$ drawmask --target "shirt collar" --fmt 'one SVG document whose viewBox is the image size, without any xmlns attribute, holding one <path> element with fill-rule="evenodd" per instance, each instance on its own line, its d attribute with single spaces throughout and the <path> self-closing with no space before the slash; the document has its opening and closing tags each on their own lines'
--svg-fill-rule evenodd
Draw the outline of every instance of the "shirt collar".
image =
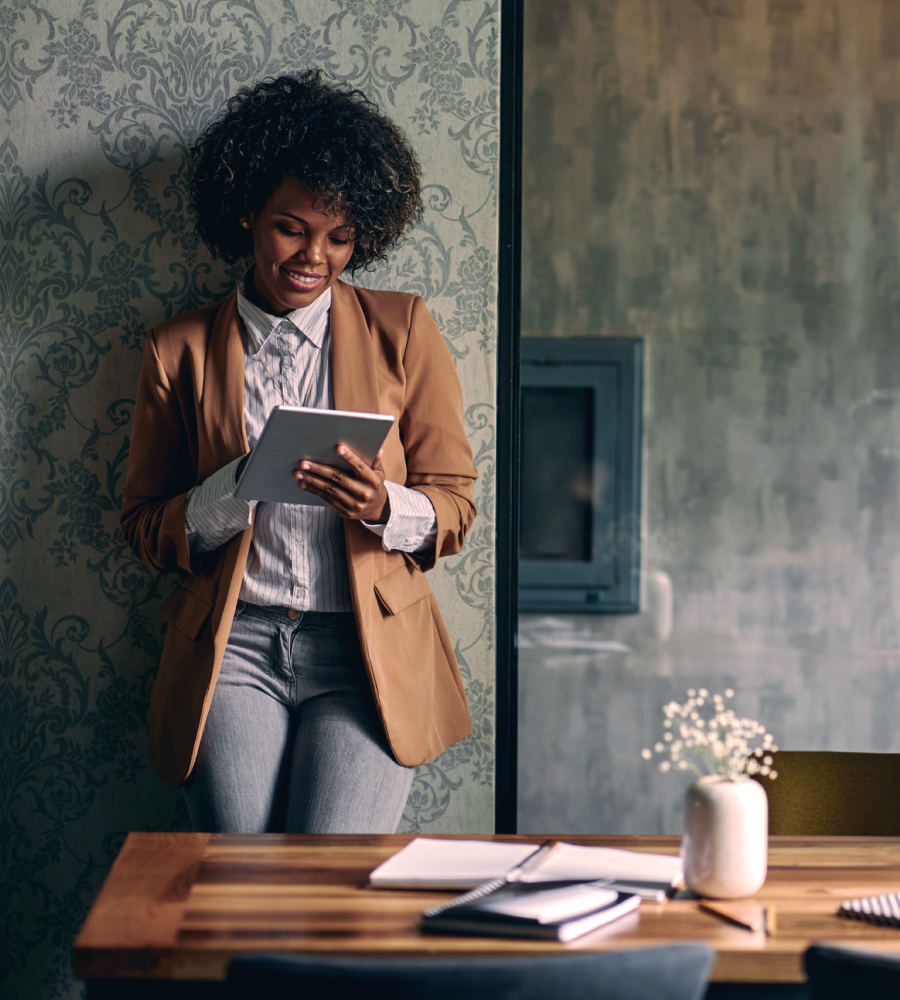
<svg viewBox="0 0 900 1000">
<path fill-rule="evenodd" d="M 284 316 L 273 315 L 260 308 L 245 295 L 245 286 L 252 272 L 248 271 L 238 285 L 237 294 L 238 310 L 247 330 L 251 348 L 258 354 L 272 333 L 286 321 L 320 350 L 327 332 L 332 298 L 332 291 L 330 287 L 309 306 L 296 309 Z"/>
</svg>

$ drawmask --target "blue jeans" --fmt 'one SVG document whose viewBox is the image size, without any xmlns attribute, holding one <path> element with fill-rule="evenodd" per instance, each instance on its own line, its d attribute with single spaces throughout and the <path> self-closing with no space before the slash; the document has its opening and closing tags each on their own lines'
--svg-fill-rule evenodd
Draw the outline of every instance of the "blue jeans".
<svg viewBox="0 0 900 1000">
<path fill-rule="evenodd" d="M 324 833 L 394 833 L 400 822 L 415 771 L 398 764 L 390 751 L 368 682 L 353 613 L 296 612 L 292 620 L 286 608 L 257 606 L 239 602 L 193 771 L 183 786 L 195 831 L 234 833 L 285 832 Z"/>
</svg>

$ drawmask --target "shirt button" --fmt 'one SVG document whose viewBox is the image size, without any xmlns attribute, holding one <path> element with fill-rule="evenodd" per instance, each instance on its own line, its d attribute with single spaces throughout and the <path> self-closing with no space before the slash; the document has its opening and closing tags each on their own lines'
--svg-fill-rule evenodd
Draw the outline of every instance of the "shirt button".
<svg viewBox="0 0 900 1000">
<path fill-rule="evenodd" d="M 298 611 L 292 608 L 287 611 L 288 618 L 292 620 L 296 620 L 298 616 Z"/>
</svg>

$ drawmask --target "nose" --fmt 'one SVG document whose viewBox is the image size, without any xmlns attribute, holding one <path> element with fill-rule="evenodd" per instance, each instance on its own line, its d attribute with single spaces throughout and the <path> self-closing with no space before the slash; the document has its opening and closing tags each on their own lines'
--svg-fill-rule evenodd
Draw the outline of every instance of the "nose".
<svg viewBox="0 0 900 1000">
<path fill-rule="evenodd" d="M 325 262 L 325 251 L 327 235 L 323 234 L 314 234 L 309 236 L 305 242 L 305 246 L 301 249 L 301 254 L 308 263 L 313 264 L 319 264 Z"/>
</svg>

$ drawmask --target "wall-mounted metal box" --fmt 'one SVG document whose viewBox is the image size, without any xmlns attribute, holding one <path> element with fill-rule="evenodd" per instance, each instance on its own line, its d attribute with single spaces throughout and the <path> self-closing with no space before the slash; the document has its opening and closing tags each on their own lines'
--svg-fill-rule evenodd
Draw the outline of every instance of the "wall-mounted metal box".
<svg viewBox="0 0 900 1000">
<path fill-rule="evenodd" d="M 521 471 L 519 560 L 519 611 L 626 613 L 639 611 L 641 434 L 643 341 L 638 338 L 523 338 L 521 345 Z"/>
</svg>

